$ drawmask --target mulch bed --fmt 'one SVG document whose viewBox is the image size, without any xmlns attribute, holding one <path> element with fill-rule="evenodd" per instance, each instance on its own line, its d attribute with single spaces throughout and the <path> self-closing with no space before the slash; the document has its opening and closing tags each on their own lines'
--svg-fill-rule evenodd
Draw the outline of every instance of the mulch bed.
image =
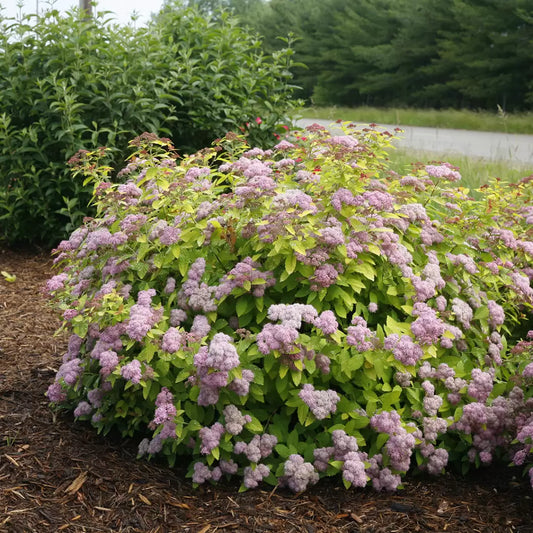
<svg viewBox="0 0 533 533">
<path fill-rule="evenodd" d="M 369 489 L 345 490 L 338 481 L 324 480 L 304 494 L 297 495 L 281 490 L 263 489 L 238 494 L 236 485 L 204 486 L 195 490 L 180 467 L 171 469 L 161 464 L 136 459 L 136 443 L 98 435 L 86 424 L 74 422 L 71 415 L 54 413 L 48 406 L 44 393 L 53 379 L 66 345 L 66 336 L 53 336 L 60 321 L 48 306 L 39 289 L 52 272 L 49 256 L 42 253 L 0 250 L 0 269 L 18 277 L 11 283 L 0 277 L 0 532 L 176 532 L 191 533 L 238 532 L 370 533 L 430 531 L 460 533 L 533 532 L 532 501 L 533 491 L 518 469 L 494 467 L 469 474 L 467 479 L 451 473 L 438 477 L 408 477 L 403 490 L 393 493 L 380 493 Z"/>
</svg>

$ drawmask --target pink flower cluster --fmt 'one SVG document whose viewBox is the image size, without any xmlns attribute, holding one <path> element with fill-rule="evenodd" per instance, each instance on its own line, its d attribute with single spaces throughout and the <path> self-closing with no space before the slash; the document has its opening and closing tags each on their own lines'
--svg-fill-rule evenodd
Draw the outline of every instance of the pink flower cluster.
<svg viewBox="0 0 533 533">
<path fill-rule="evenodd" d="M 244 260 L 236 264 L 221 280 L 219 285 L 215 288 L 214 293 L 215 298 L 220 299 L 225 296 L 231 294 L 234 289 L 239 288 L 243 288 L 246 283 L 253 287 L 252 294 L 259 298 L 263 296 L 267 288 L 275 285 L 275 279 L 272 272 L 263 272 L 259 269 L 260 265 L 247 256 Z"/>
<path fill-rule="evenodd" d="M 441 178 L 453 182 L 459 181 L 461 179 L 461 175 L 450 163 L 445 163 L 441 165 L 426 165 L 425 169 L 427 173 L 430 177 Z"/>
<path fill-rule="evenodd" d="M 294 348 L 294 344 L 299 335 L 298 330 L 293 327 L 280 324 L 273 324 L 267 323 L 257 335 L 257 345 L 259 350 L 262 354 L 266 355 L 276 350 L 282 353 L 290 353 Z"/>
<path fill-rule="evenodd" d="M 120 371 L 123 378 L 129 381 L 134 384 L 140 383 L 142 376 L 141 363 L 137 359 L 133 359 L 132 361 L 128 363 L 121 367 Z"/>
<path fill-rule="evenodd" d="M 244 468 L 243 483 L 246 488 L 256 488 L 270 473 L 270 466 L 263 464 L 259 464 L 254 467 L 250 466 Z"/>
<path fill-rule="evenodd" d="M 291 454 L 284 464 L 284 476 L 279 480 L 282 484 L 290 488 L 294 492 L 302 492 L 307 489 L 309 485 L 312 485 L 318 482 L 319 476 L 311 463 L 305 461 L 303 457 L 297 454 Z"/>
<path fill-rule="evenodd" d="M 146 335 L 155 325 L 161 317 L 161 313 L 156 311 L 151 305 L 152 297 L 155 296 L 155 289 L 149 289 L 144 291 L 140 291 L 137 297 L 137 303 L 130 307 L 129 321 L 126 327 L 126 332 L 131 339 L 141 342 Z"/>
<path fill-rule="evenodd" d="M 178 351 L 182 347 L 184 339 L 182 333 L 178 329 L 174 327 L 170 327 L 163 336 L 161 344 L 161 348 L 165 351 L 172 354 Z"/>
<path fill-rule="evenodd" d="M 390 334 L 384 341 L 384 349 L 391 350 L 395 358 L 403 364 L 407 366 L 414 365 L 423 357 L 423 351 L 421 347 L 412 340 L 412 338 L 407 335 Z"/>
<path fill-rule="evenodd" d="M 189 269 L 187 279 L 182 285 L 178 293 L 178 304 L 181 309 L 186 310 L 191 309 L 198 312 L 208 313 L 216 310 L 217 306 L 213 298 L 214 288 L 209 286 L 206 283 L 200 282 L 205 272 L 206 264 L 204 257 L 197 258 Z"/>
<path fill-rule="evenodd" d="M 317 420 L 321 420 L 336 412 L 336 406 L 340 399 L 339 395 L 334 390 L 317 390 L 310 384 L 305 384 L 298 395 L 309 408 Z"/>
<path fill-rule="evenodd" d="M 244 427 L 244 425 L 252 421 L 251 415 L 243 415 L 235 405 L 231 404 L 225 407 L 223 412 L 225 421 L 224 425 L 227 432 L 232 435 L 237 435 L 241 433 Z"/>
<path fill-rule="evenodd" d="M 445 324 L 441 319 L 437 317 L 436 311 L 424 303 L 418 302 L 413 305 L 413 316 L 417 317 L 415 321 L 411 323 L 411 330 L 418 342 L 423 345 L 429 345 L 437 343 L 446 330 Z"/>
<path fill-rule="evenodd" d="M 367 323 L 361 316 L 354 316 L 351 321 L 352 325 L 348 327 L 346 339 L 347 344 L 355 347 L 358 352 L 364 352 L 373 349 L 375 345 L 376 335 L 374 332 L 367 327 Z"/>
<path fill-rule="evenodd" d="M 221 423 L 217 422 L 210 427 L 203 427 L 199 432 L 199 436 L 201 440 L 200 451 L 202 454 L 206 455 L 210 453 L 219 446 L 221 438 L 225 431 L 224 427 Z"/>
<path fill-rule="evenodd" d="M 172 393 L 165 387 L 163 387 L 157 397 L 155 402 L 156 408 L 153 420 L 152 422 L 156 425 L 159 425 L 169 421 L 172 421 L 176 414 L 176 408 L 173 403 L 174 401 Z"/>
<path fill-rule="evenodd" d="M 390 436 L 385 446 L 388 455 L 390 459 L 390 464 L 393 469 L 397 471 L 408 471 L 410 464 L 410 459 L 414 449 L 416 442 L 414 435 L 410 433 L 402 426 L 399 414 L 395 411 L 385 412 L 373 415 L 370 421 L 371 427 L 381 433 L 386 433 Z"/>
<path fill-rule="evenodd" d="M 255 435 L 249 443 L 242 441 L 235 443 L 233 450 L 235 454 L 244 454 L 251 463 L 259 463 L 260 460 L 266 458 L 271 455 L 272 452 L 278 441 L 276 436 L 267 433 L 260 435 Z"/>
<path fill-rule="evenodd" d="M 213 369 L 221 371 L 228 371 L 239 366 L 240 360 L 236 349 L 232 342 L 232 338 L 223 333 L 216 333 L 213 337 L 210 343 L 204 363 L 207 366 Z"/>
</svg>

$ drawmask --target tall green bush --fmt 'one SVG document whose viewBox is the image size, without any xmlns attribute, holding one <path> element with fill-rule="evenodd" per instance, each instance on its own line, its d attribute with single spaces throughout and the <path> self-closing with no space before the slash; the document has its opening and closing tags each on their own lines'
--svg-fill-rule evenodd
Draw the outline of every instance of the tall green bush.
<svg viewBox="0 0 533 533">
<path fill-rule="evenodd" d="M 12 244 L 19 242 L 54 244 L 80 224 L 83 216 L 92 213 L 87 207 L 91 192 L 78 180 L 72 178 L 66 163 L 79 149 L 92 150 L 104 144 L 109 164 L 115 165 L 125 159 L 128 140 L 144 131 L 172 137 L 182 151 L 195 151 L 228 131 L 243 129 L 257 145 L 271 139 L 276 125 L 287 121 L 287 114 L 292 108 L 290 77 L 290 49 L 266 57 L 260 50 L 260 42 L 238 26 L 230 15 L 224 13 L 214 21 L 176 3 L 167 7 L 164 15 L 147 27 L 120 26 L 112 23 L 108 13 L 100 13 L 93 19 L 80 18 L 76 10 L 64 16 L 50 10 L 42 16 L 26 16 L 19 20 L 0 19 L 0 60 L 0 239 Z"/>
</svg>

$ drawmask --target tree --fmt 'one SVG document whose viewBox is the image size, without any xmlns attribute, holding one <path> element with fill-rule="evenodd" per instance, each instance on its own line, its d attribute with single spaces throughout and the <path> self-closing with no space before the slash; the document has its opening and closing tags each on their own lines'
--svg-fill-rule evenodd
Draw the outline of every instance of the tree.
<svg viewBox="0 0 533 533">
<path fill-rule="evenodd" d="M 387 99 L 385 95 L 378 95 L 366 90 L 367 78 L 382 71 L 387 60 L 382 51 L 382 47 L 391 41 L 396 31 L 396 27 L 391 16 L 391 9 L 395 0 L 362 0 L 348 4 L 340 0 L 330 0 L 323 15 L 324 28 L 320 42 L 321 50 L 314 67 L 320 72 L 314 94 L 315 103 L 331 103 L 345 105 L 368 104 L 379 103 Z"/>
<path fill-rule="evenodd" d="M 380 95 L 387 104 L 416 106 L 420 107 L 452 105 L 458 95 L 447 86 L 444 93 L 439 89 L 447 79 L 446 74 L 440 71 L 428 69 L 438 57 L 438 40 L 441 31 L 450 26 L 452 16 L 449 3 L 438 0 L 419 0 L 415 3 L 410 0 L 398 0 L 391 6 L 389 14 L 393 26 L 397 28 L 391 40 L 377 47 L 361 46 L 357 49 L 379 68 L 371 70 L 364 76 L 361 90 L 362 94 L 371 94 L 375 99 Z"/>
<path fill-rule="evenodd" d="M 441 32 L 442 37 L 439 42 L 439 57 L 435 62 L 435 68 L 449 72 L 450 76 L 446 84 L 450 88 L 459 92 L 463 97 L 463 104 L 467 106 L 494 109 L 499 105 L 504 109 L 518 109 L 524 107 L 533 76 L 533 63 L 532 46 L 533 26 L 530 15 L 533 11 L 533 0 L 453 0 L 451 6 L 454 22 L 450 29 Z"/>
<path fill-rule="evenodd" d="M 91 0 L 79 0 L 79 9 L 87 14 L 88 17 L 92 17 L 92 4 Z"/>
</svg>

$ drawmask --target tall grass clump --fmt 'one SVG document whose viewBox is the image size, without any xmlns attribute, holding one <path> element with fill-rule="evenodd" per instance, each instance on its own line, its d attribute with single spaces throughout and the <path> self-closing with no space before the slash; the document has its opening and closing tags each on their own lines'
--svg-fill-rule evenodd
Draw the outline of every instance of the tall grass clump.
<svg viewBox="0 0 533 533">
<path fill-rule="evenodd" d="M 462 186 L 470 190 L 470 194 L 477 195 L 476 190 L 494 179 L 500 179 L 508 182 L 515 183 L 526 177 L 533 174 L 533 166 L 510 160 L 490 160 L 457 154 L 441 154 L 401 148 L 401 141 L 397 149 L 389 153 L 388 168 L 402 175 L 411 172 L 413 168 L 426 164 L 437 164 L 444 159 L 449 163 L 461 169 L 461 180 Z"/>
<path fill-rule="evenodd" d="M 420 470 L 437 475 L 449 467 L 462 468 L 511 460 L 532 472 L 533 418 L 533 209 L 531 181 L 511 185 L 495 181 L 483 187 L 475 200 L 461 184 L 461 173 L 450 164 L 421 165 L 405 176 L 383 169 L 391 135 L 373 130 L 346 129 L 347 136 L 332 136 L 317 124 L 282 140 L 270 150 L 252 146 L 241 136 L 229 134 L 210 147 L 179 160 L 170 142 L 146 133 L 132 142 L 134 154 L 120 174 L 126 181 L 120 185 L 109 181 L 99 153 L 80 154 L 76 169 L 94 183 L 96 214 L 57 246 L 55 262 L 59 272 L 46 284 L 71 339 L 47 398 L 104 434 L 113 429 L 139 442 L 139 456 L 164 456 L 172 464 L 186 465 L 194 485 L 236 477 L 244 490 L 264 482 L 301 492 L 325 476 L 339 476 L 345 486 L 395 490 L 408 471 Z"/>
<path fill-rule="evenodd" d="M 231 16 L 224 14 L 214 20 L 176 2 L 167 4 L 165 14 L 147 27 L 137 28 L 113 24 L 107 12 L 88 19 L 75 10 L 63 15 L 52 9 L 41 16 L 31 15 L 16 19 L 0 18 L 0 209 L 0 239 L 10 244 L 25 243 L 54 245 L 80 224 L 84 216 L 93 213 L 87 206 L 91 191 L 80 181 L 72 178 L 66 163 L 79 149 L 92 150 L 104 145 L 107 165 L 115 166 L 126 157 L 128 140 L 146 131 L 172 137 L 183 152 L 195 151 L 231 130 L 244 131 L 254 143 L 260 145 L 270 141 L 295 104 L 291 99 L 290 50 L 286 49 L 269 56 L 262 54 L 257 38 L 239 27 Z"/>
</svg>

